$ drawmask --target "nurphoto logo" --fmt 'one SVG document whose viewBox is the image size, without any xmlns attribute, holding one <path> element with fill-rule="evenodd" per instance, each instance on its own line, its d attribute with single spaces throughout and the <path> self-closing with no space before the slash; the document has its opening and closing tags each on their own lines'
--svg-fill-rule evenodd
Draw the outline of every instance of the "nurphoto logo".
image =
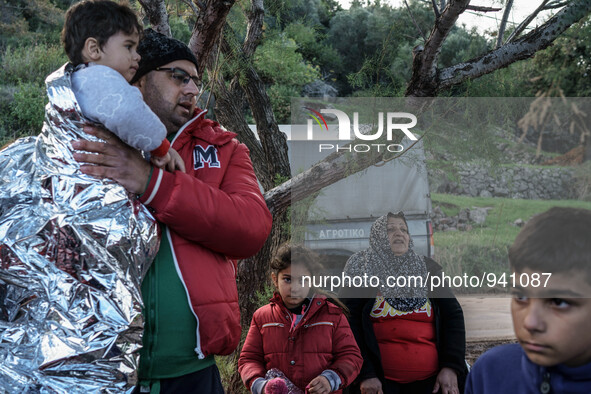
<svg viewBox="0 0 591 394">
<path fill-rule="evenodd" d="M 320 112 L 308 107 L 303 107 L 311 112 L 312 119 L 307 119 L 307 140 L 322 140 L 327 139 L 328 125 L 323 115 L 324 114 L 334 115 L 338 121 L 338 140 L 349 142 L 355 138 L 364 141 L 375 141 L 382 138 L 385 130 L 387 141 L 393 141 L 394 131 L 401 130 L 406 137 L 412 141 L 416 141 L 417 138 L 409 129 L 417 125 L 417 119 L 415 115 L 405 112 L 378 112 L 377 129 L 371 134 L 362 132 L 359 123 L 359 112 L 353 112 L 353 123 L 351 128 L 351 121 L 348 115 L 343 111 L 335 109 L 320 109 Z M 379 152 L 386 150 L 389 152 L 400 152 L 404 150 L 403 145 L 395 143 L 390 144 L 382 143 L 372 143 L 350 144 L 342 146 L 338 144 L 322 143 L 319 146 L 319 151 L 325 151 L 330 150 L 355 152 L 359 153 L 368 152 L 373 149 Z M 320 135 L 314 132 L 314 120 L 320 129 Z M 351 130 L 353 131 L 354 137 L 352 137 Z"/>
</svg>

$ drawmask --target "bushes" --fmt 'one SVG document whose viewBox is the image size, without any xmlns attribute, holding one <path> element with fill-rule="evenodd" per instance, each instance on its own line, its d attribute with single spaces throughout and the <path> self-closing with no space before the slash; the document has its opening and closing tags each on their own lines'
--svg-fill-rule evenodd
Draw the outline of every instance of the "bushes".
<svg viewBox="0 0 591 394">
<path fill-rule="evenodd" d="M 292 39 L 286 38 L 281 35 L 278 35 L 269 39 L 257 48 L 254 58 L 255 65 L 264 81 L 269 85 L 268 92 L 276 118 L 278 122 L 289 122 L 290 118 L 290 103 L 291 97 L 299 97 L 301 89 L 304 85 L 311 82 L 320 77 L 318 68 L 305 62 L 301 54 L 297 52 L 298 47 Z"/>
<path fill-rule="evenodd" d="M 56 70 L 66 62 L 67 58 L 61 46 L 42 44 L 27 46 L 15 48 L 7 48 L 1 60 L 0 84 L 11 85 L 16 85 L 21 81 L 25 83 L 34 83 L 38 85 L 42 85 L 47 75 Z"/>
<path fill-rule="evenodd" d="M 0 109 L 3 116 L 0 120 L 0 142 L 4 143 L 22 136 L 38 134 L 42 126 L 44 115 L 44 108 L 47 101 L 44 84 L 46 76 L 62 66 L 67 60 L 62 48 L 56 45 L 39 44 L 14 48 L 7 48 L 1 60 L 0 83 L 2 87 L 2 98 L 0 102 Z"/>
<path fill-rule="evenodd" d="M 575 190 L 577 194 L 577 199 L 584 201 L 591 201 L 591 161 L 588 161 L 580 165 L 575 168 Z"/>
<path fill-rule="evenodd" d="M 13 102 L 11 104 L 11 115 L 18 123 L 26 134 L 35 134 L 39 132 L 43 124 L 44 112 L 44 108 L 47 101 L 44 88 L 36 84 L 35 83 L 19 83 L 15 93 Z"/>
<path fill-rule="evenodd" d="M 0 110 L 4 115 L 0 120 L 0 144 L 4 144 L 22 136 L 39 134 L 42 126 L 44 117 L 44 108 L 47 101 L 46 95 L 44 87 L 35 83 L 25 82 L 19 82 L 17 86 L 13 88 L 3 88 L 1 93 L 4 99 L 0 101 Z"/>
</svg>

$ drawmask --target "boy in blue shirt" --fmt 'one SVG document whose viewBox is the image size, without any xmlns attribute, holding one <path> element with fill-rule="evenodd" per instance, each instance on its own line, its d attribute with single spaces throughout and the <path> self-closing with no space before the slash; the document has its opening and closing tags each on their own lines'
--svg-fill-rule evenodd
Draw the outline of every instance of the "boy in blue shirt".
<svg viewBox="0 0 591 394">
<path fill-rule="evenodd" d="M 509 251 L 510 266 L 515 276 L 515 285 L 511 307 L 514 329 L 519 344 L 503 345 L 490 350 L 478 359 L 468 377 L 465 393 L 485 394 L 498 393 L 591 393 L 591 210 L 555 207 L 531 219 L 519 234 Z"/>
</svg>

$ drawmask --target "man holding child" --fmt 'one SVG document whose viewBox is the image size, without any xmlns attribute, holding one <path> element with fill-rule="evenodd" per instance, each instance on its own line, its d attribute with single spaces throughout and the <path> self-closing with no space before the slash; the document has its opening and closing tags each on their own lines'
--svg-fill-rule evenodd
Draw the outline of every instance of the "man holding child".
<svg viewBox="0 0 591 394">
<path fill-rule="evenodd" d="M 153 166 L 134 149 L 103 129 L 87 126 L 84 131 L 102 138 L 106 143 L 80 140 L 73 143 L 78 161 L 85 163 L 81 168 L 85 174 L 116 180 L 152 211 L 162 228 L 162 239 L 159 252 L 142 285 L 144 308 L 145 330 L 139 368 L 140 393 L 160 388 L 160 392 L 191 392 L 224 393 L 213 355 L 230 353 L 237 347 L 241 332 L 237 290 L 235 282 L 236 266 L 234 259 L 250 256 L 257 252 L 268 236 L 272 219 L 261 194 L 246 147 L 235 139 L 235 134 L 224 130 L 219 124 L 203 117 L 205 112 L 194 107 L 199 90 L 197 72 L 198 62 L 186 45 L 148 29 L 141 40 L 138 49 L 141 59 L 132 83 L 140 89 L 146 102 L 166 127 L 171 144 L 184 161 L 187 173 L 180 171 L 169 172 Z"/>
</svg>

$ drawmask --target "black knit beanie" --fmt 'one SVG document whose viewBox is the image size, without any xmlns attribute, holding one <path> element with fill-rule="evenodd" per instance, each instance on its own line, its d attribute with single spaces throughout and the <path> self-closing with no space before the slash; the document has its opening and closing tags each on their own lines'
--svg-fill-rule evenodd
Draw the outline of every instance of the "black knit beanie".
<svg viewBox="0 0 591 394">
<path fill-rule="evenodd" d="M 137 51 L 141 58 L 137 72 L 131 81 L 132 85 L 144 75 L 156 68 L 177 60 L 187 60 L 193 63 L 198 67 L 196 56 L 191 51 L 186 44 L 178 40 L 168 37 L 149 28 L 144 30 L 143 35 L 139 43 Z"/>
</svg>

